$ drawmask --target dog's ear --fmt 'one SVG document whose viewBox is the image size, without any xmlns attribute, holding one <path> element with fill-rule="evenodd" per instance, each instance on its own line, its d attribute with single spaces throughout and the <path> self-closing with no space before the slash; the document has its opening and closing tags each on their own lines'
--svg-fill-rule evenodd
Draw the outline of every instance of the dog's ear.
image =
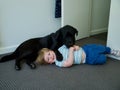
<svg viewBox="0 0 120 90">
<path fill-rule="evenodd" d="M 74 36 L 76 34 L 77 37 L 78 33 L 77 29 L 74 28 L 73 30 L 74 32 Z"/>
<path fill-rule="evenodd" d="M 69 25 L 68 25 L 71 29 L 70 30 L 72 31 L 70 31 L 72 34 L 77 36 L 78 34 L 78 30 L 76 28 Z"/>
</svg>

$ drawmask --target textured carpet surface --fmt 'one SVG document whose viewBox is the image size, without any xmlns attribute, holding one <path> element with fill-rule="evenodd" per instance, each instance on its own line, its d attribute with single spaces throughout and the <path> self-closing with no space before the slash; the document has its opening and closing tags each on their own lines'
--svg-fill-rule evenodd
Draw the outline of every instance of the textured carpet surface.
<svg viewBox="0 0 120 90">
<path fill-rule="evenodd" d="M 79 65 L 74 65 L 73 67 L 69 68 L 61 68 L 57 67 L 54 65 L 38 66 L 36 69 L 32 70 L 25 64 L 22 65 L 22 70 L 20 71 L 16 71 L 14 68 L 14 60 L 12 61 L 7 62 L 3 63 L 0 63 L 0 90 L 120 90 L 120 61 L 114 59 L 108 58 L 107 61 L 107 63 L 103 65 L 85 65 L 87 64 Z M 104 39 L 96 39 L 99 37 L 93 37 L 80 40 L 76 42 L 77 44 L 82 45 L 88 43 L 96 43 L 105 44 L 105 42 L 104 35 L 101 37 Z"/>
</svg>

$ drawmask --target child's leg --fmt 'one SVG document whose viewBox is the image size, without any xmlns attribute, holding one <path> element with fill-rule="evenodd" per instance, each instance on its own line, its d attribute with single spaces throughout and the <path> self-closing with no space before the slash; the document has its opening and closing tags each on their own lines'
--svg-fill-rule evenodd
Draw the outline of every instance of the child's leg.
<svg viewBox="0 0 120 90">
<path fill-rule="evenodd" d="M 104 47 L 104 51 L 103 54 L 110 54 L 111 52 L 111 48 L 110 47 L 102 46 Z"/>
<path fill-rule="evenodd" d="M 98 54 L 111 54 L 115 56 L 120 57 L 120 50 L 116 50 L 112 49 L 109 47 L 103 46 L 105 45 L 95 44 L 88 44 L 84 46 L 83 45 L 83 49 L 86 51 L 96 52 Z M 88 49 L 89 47 L 89 51 Z"/>
<path fill-rule="evenodd" d="M 100 53 L 95 62 L 96 66 L 98 63 L 99 65 L 102 64 L 106 63 L 106 59 L 107 61 L 106 56 L 107 55 L 101 54 Z"/>
<path fill-rule="evenodd" d="M 101 53 L 104 54 L 111 54 L 115 56 L 120 57 L 120 50 L 111 49 L 110 47 L 107 47 L 103 45 L 98 45 L 96 46 L 98 51 L 99 51 L 100 55 Z"/>
<path fill-rule="evenodd" d="M 86 62 L 84 63 L 88 64 L 95 65 L 100 65 L 106 63 L 106 59 L 107 61 L 106 56 L 107 55 L 101 54 L 97 54 L 94 56 L 90 56 L 86 57 Z"/>
<path fill-rule="evenodd" d="M 97 44 L 88 44 L 82 47 L 86 49 L 91 48 L 91 52 L 95 51 L 96 52 L 102 54 L 110 54 L 111 53 L 111 49 L 110 48 L 103 45 Z"/>
<path fill-rule="evenodd" d="M 88 44 L 82 47 L 86 54 L 86 63 L 89 64 L 93 64 L 91 65 L 98 64 L 104 64 L 106 61 L 106 55 L 105 57 L 104 53 L 110 53 L 110 48 L 108 47 L 106 47 L 102 45 L 90 44 Z"/>
</svg>

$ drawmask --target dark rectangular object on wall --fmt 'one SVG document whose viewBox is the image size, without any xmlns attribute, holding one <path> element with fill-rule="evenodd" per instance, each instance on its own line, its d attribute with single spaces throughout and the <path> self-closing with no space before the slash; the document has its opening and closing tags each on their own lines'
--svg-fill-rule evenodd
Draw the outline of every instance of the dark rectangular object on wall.
<svg viewBox="0 0 120 90">
<path fill-rule="evenodd" d="M 56 0 L 55 5 L 55 18 L 60 18 L 61 16 L 61 0 Z"/>
</svg>

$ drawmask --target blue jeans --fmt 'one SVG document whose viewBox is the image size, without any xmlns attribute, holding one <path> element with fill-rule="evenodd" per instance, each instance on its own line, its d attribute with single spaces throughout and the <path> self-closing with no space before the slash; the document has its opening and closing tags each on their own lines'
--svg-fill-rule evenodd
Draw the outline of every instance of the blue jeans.
<svg viewBox="0 0 120 90">
<path fill-rule="evenodd" d="M 110 48 L 102 45 L 96 44 L 88 44 L 86 45 L 85 45 L 82 47 L 86 54 L 86 64 L 92 64 L 93 65 L 102 64 L 106 63 L 106 54 L 110 54 L 111 50 Z"/>
</svg>

